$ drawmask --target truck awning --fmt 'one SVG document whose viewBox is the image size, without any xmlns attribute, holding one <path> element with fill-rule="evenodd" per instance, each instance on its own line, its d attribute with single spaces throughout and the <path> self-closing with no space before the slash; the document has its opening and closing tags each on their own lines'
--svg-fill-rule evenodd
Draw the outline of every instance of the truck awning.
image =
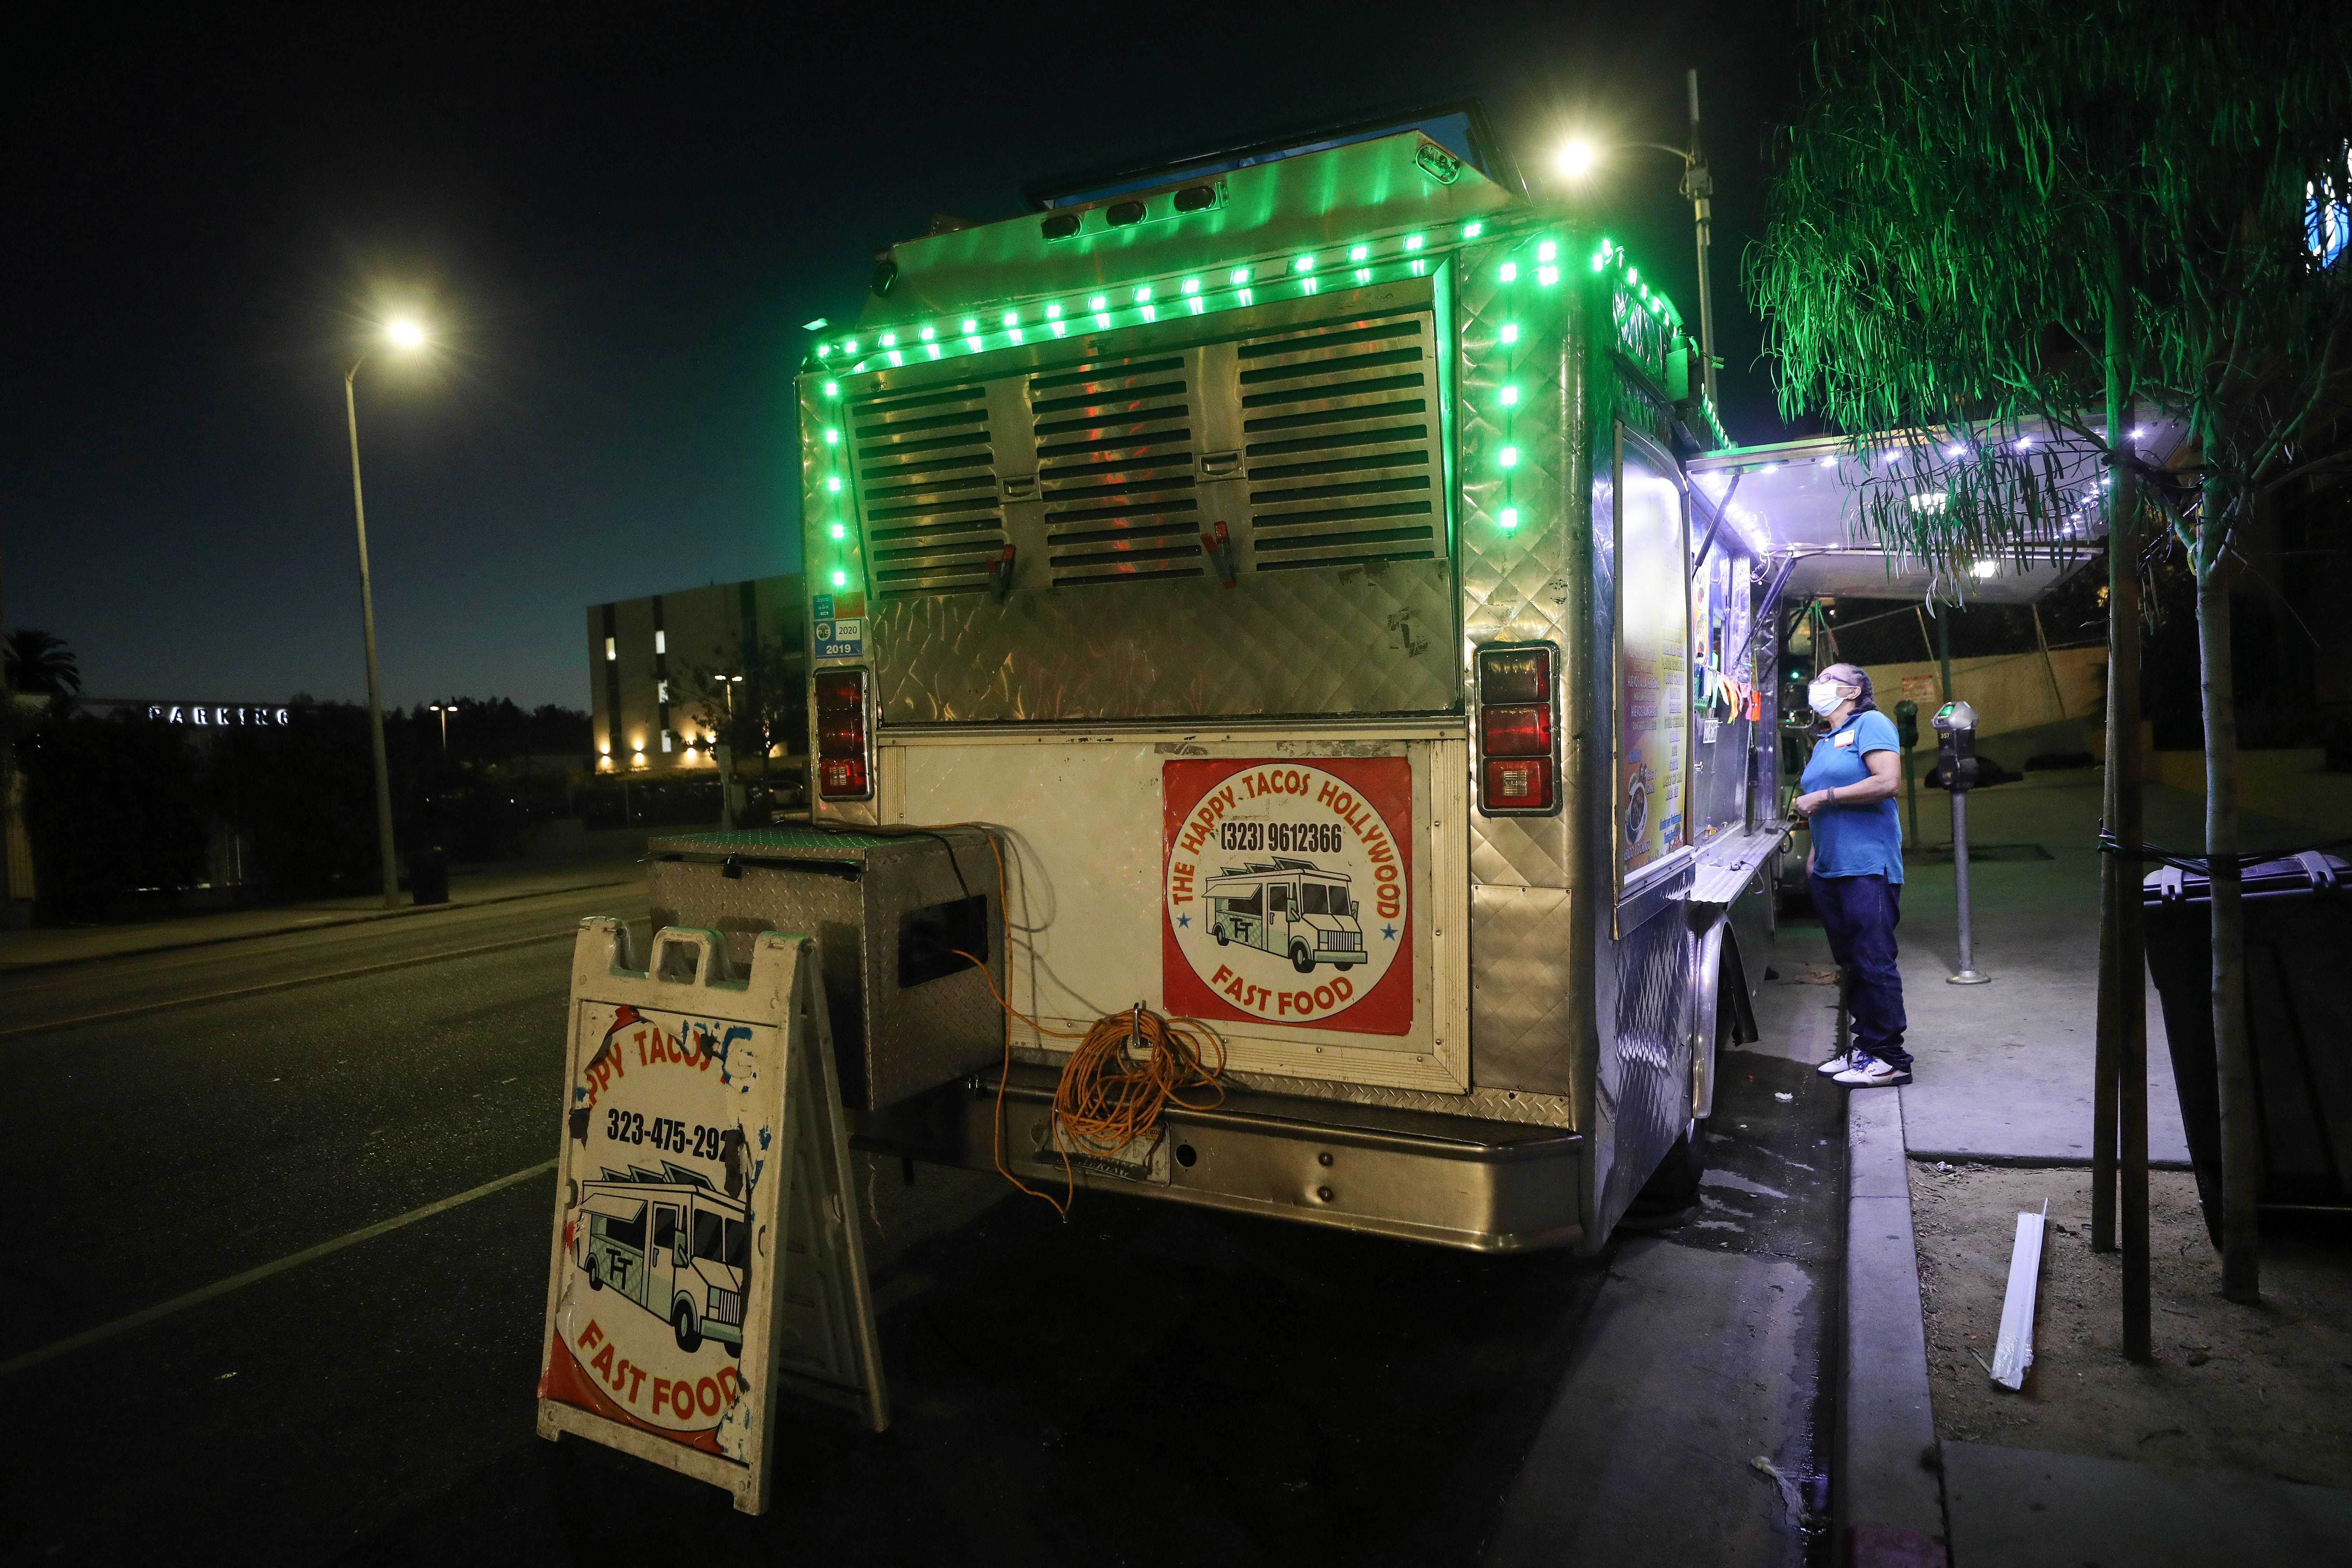
<svg viewBox="0 0 2352 1568">
<path fill-rule="evenodd" d="M 1930 438 L 1924 432 L 1873 438 L 1831 436 L 1707 453 L 1686 463 L 1700 515 L 1694 527 L 1704 531 L 1717 516 L 1759 554 L 1791 561 L 1783 595 L 1924 599 L 1937 586 L 1928 563 L 1884 550 L 1868 530 L 1861 502 L 1869 486 L 1894 481 L 1895 469 Z M 2033 462 L 2061 495 L 2074 499 L 2079 510 L 2061 519 L 2062 540 L 2032 548 L 2022 562 L 2009 556 L 1975 563 L 1964 593 L 1972 603 L 2022 604 L 2039 598 L 2094 553 L 2105 531 L 2103 511 L 2095 502 L 2103 471 L 2095 447 L 2076 436 L 2038 425 L 1981 426 L 1945 433 L 1935 444 L 1943 453 L 1960 458 L 1973 446 L 1998 440 Z M 2182 421 L 2148 416 L 2136 428 L 2137 448 L 2153 458 L 2179 451 L 2186 433 Z"/>
</svg>

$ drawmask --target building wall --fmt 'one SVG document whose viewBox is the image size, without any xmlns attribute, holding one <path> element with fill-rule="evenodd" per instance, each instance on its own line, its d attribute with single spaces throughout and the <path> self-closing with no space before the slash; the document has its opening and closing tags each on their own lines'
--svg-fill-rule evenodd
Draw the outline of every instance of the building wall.
<svg viewBox="0 0 2352 1568">
<path fill-rule="evenodd" d="M 757 700 L 749 689 L 763 674 L 747 654 L 755 643 L 781 641 L 797 655 L 805 652 L 803 578 L 795 574 L 736 583 L 710 584 L 588 607 L 585 617 L 592 711 L 599 772 L 664 773 L 713 767 L 712 736 L 694 672 L 745 675 L 738 700 Z M 795 700 L 803 675 L 797 663 L 791 675 Z"/>
</svg>

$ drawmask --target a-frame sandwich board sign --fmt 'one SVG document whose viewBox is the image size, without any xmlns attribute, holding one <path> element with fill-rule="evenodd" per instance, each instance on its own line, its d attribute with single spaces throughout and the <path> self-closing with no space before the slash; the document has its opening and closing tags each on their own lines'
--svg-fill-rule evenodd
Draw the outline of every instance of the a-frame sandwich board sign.
<svg viewBox="0 0 2352 1568">
<path fill-rule="evenodd" d="M 768 932 L 755 940 L 747 977 L 726 979 L 724 941 L 714 931 L 666 928 L 655 935 L 648 969 L 630 968 L 624 923 L 604 917 L 583 921 L 574 947 L 562 1142 L 538 1405 L 541 1436 L 579 1435 L 729 1489 L 741 1511 L 765 1510 L 782 1390 L 811 1394 L 855 1408 L 877 1432 L 887 1424 L 887 1396 L 822 986 L 810 939 Z"/>
</svg>

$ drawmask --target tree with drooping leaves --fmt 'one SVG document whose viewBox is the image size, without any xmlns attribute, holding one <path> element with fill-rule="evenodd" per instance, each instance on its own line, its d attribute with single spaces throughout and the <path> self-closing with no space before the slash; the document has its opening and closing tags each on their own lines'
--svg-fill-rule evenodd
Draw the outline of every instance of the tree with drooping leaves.
<svg viewBox="0 0 2352 1568">
<path fill-rule="evenodd" d="M 2352 267 L 2331 240 L 2347 216 L 2347 136 L 2352 136 L 2352 22 L 2343 5 L 2242 0 L 2225 7 L 2180 1 L 1820 0 L 1813 6 L 1814 82 L 1776 166 L 1770 228 L 1748 271 L 1778 357 L 1784 408 L 1817 412 L 1876 450 L 1853 487 L 1857 525 L 1895 552 L 1929 562 L 1956 599 L 1979 561 L 2068 552 L 2104 523 L 2109 544 L 2111 648 L 2106 828 L 2126 853 L 2137 853 L 2138 557 L 2149 548 L 2179 547 L 2195 572 L 2206 735 L 2205 855 L 2211 868 L 2212 1008 L 2223 1110 L 2223 1289 L 2241 1300 L 2258 1296 L 2259 1136 L 2245 1013 L 2229 600 L 2238 531 L 2262 497 L 2348 462 L 2338 438 L 2352 390 Z M 2136 863 L 2113 857 L 2102 887 L 2102 1052 L 2130 1051 L 2141 995 Z M 2137 1163 L 2126 1147 L 2126 1209 L 2139 1242 L 2136 1280 L 2127 1240 L 2126 1350 L 2147 1355 L 2144 1127 Z M 2178 430 L 2183 460 L 2166 467 L 2137 431 Z"/>
</svg>

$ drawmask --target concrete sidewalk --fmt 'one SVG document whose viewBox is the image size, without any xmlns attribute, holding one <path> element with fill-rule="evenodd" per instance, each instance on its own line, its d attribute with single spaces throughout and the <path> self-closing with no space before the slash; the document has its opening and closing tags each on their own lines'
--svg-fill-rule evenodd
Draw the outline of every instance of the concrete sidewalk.
<svg viewBox="0 0 2352 1568">
<path fill-rule="evenodd" d="M 215 912 L 129 924 L 0 931 L 0 974 L 142 955 L 381 920 L 429 916 L 444 910 L 620 884 L 641 879 L 647 830 L 573 834 L 526 858 L 451 868 L 447 904 L 412 905 L 404 890 L 399 908 L 385 909 L 378 893 L 296 904 Z"/>
<path fill-rule="evenodd" d="M 1919 1062 L 1914 1083 L 1900 1090 L 1907 1147 L 1913 1157 L 2041 1165 L 2090 1163 L 2098 929 L 2098 773 L 2087 771 L 2046 787 L 2006 786 L 1972 794 L 1968 801 L 1970 845 L 1991 852 L 1971 863 L 1974 963 L 1993 983 L 1960 987 L 1945 983 L 1958 966 L 1954 868 L 1914 854 L 1906 869 L 1901 944 L 1910 1047 Z M 2167 1166 L 2186 1166 L 2187 1154 L 2156 990 L 2147 985 L 2150 1160 Z M 2151 838 L 2175 846 L 2202 841 L 2179 832 L 2197 804 L 2176 790 L 2151 788 L 2148 813 Z M 1920 822 L 1928 848 L 1949 846 L 1949 797 L 1921 793 Z"/>
<path fill-rule="evenodd" d="M 1976 793 L 1968 801 L 1970 845 L 1991 852 L 1971 865 L 1975 963 L 1993 983 L 1963 988 L 1944 983 L 1958 965 L 1954 871 L 1908 845 L 1901 960 L 1916 1082 L 1892 1094 L 1871 1090 L 1849 1095 L 1846 1285 L 1835 1502 L 1843 1560 L 1855 1568 L 1927 1568 L 1930 1564 L 2226 1563 L 2273 1555 L 2283 1561 L 2352 1561 L 2352 1494 L 2231 1476 L 1936 1439 L 1906 1159 L 2060 1167 L 2089 1163 L 2096 998 L 2099 774 L 2088 771 Z M 1823 979 L 1830 963 L 1819 926 L 1784 923 L 1775 961 L 1784 986 L 1768 988 L 1765 1014 L 1786 1033 L 1776 1051 L 1834 1050 L 1835 987 L 1785 984 Z M 2148 1106 L 2151 1163 L 2183 1167 L 2187 1161 L 2160 1010 L 2148 987 Z M 2147 792 L 2149 840 L 2191 853 L 2202 841 L 2200 799 L 2155 785 Z M 2300 825 L 2254 817 L 2243 826 L 2248 849 L 2296 847 L 2325 836 Z M 1920 822 L 1925 847 L 1949 845 L 1949 797 L 1921 792 Z"/>
</svg>

